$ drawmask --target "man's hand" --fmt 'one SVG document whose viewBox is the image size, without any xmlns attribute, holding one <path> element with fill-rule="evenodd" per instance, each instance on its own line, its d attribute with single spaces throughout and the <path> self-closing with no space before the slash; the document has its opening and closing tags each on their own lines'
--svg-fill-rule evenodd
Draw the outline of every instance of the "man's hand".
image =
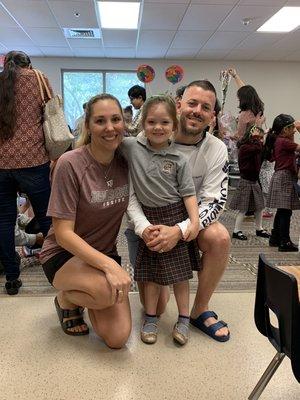
<svg viewBox="0 0 300 400">
<path fill-rule="evenodd" d="M 178 242 L 182 237 L 181 231 L 178 225 L 170 227 L 165 225 L 156 225 L 155 228 L 159 230 L 158 235 L 154 238 L 146 243 L 147 247 L 152 251 L 163 252 L 171 251 L 170 250 L 175 247 Z"/>
</svg>

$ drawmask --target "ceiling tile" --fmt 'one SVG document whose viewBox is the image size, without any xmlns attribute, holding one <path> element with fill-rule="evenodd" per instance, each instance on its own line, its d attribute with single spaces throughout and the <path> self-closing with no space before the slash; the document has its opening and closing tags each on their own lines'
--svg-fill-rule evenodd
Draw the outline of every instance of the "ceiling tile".
<svg viewBox="0 0 300 400">
<path fill-rule="evenodd" d="M 219 30 L 224 31 L 255 31 L 268 19 L 278 11 L 282 7 L 278 6 L 259 6 L 239 6 L 235 7 L 222 24 L 219 28 Z M 245 26 L 241 21 L 245 18 L 251 18 L 252 22 Z"/>
<path fill-rule="evenodd" d="M 33 41 L 36 44 L 40 46 L 52 46 L 54 45 L 58 47 L 62 47 L 66 46 L 67 43 L 65 38 L 61 30 L 60 29 L 50 28 L 26 28 L 26 31 Z"/>
<path fill-rule="evenodd" d="M 281 6 L 285 5 L 286 1 L 287 0 L 240 0 L 239 5 L 250 5 L 269 6 Z"/>
<path fill-rule="evenodd" d="M 253 60 L 255 56 L 259 53 L 259 50 L 253 49 L 246 49 L 248 50 L 242 49 L 233 49 L 230 53 L 225 56 L 224 59 L 229 60 Z"/>
<path fill-rule="evenodd" d="M 6 28 L 1 26 L 0 29 L 0 39 L 1 43 L 8 47 L 13 46 L 20 48 L 20 46 L 34 46 L 34 44 L 21 28 Z"/>
<path fill-rule="evenodd" d="M 260 50 L 265 48 L 267 47 L 268 48 L 273 44 L 279 40 L 284 36 L 284 34 L 278 33 L 256 32 L 255 32 L 251 34 L 237 46 L 237 49 L 256 49 Z"/>
<path fill-rule="evenodd" d="M 289 55 L 288 56 L 284 58 L 284 60 L 289 61 L 300 61 L 300 51 L 296 52 L 294 52 Z"/>
<path fill-rule="evenodd" d="M 300 50 L 300 30 L 297 30 L 297 31 L 286 34 L 284 34 L 283 38 L 272 45 L 272 49 L 283 49 L 287 50 L 294 51 Z"/>
<path fill-rule="evenodd" d="M 67 39 L 67 41 L 70 45 L 71 47 L 75 47 L 79 48 L 83 47 L 88 48 L 93 48 L 95 47 L 102 48 L 102 40 L 100 39 L 92 39 L 86 38 L 88 39 L 70 38 L 72 39 Z"/>
<path fill-rule="evenodd" d="M 166 50 L 159 47 L 155 48 L 141 48 L 137 49 L 136 56 L 138 58 L 164 58 L 166 53 Z"/>
<path fill-rule="evenodd" d="M 182 19 L 187 8 L 187 5 L 183 4 L 160 4 L 159 7 L 154 3 L 145 3 L 144 6 L 141 23 L 141 29 L 146 30 L 154 30 L 158 29 L 163 30 L 176 30 L 178 27 Z"/>
<path fill-rule="evenodd" d="M 176 48 L 172 48 L 171 50 L 170 48 L 166 55 L 166 58 L 187 59 L 193 59 L 196 55 L 198 52 L 199 48 L 193 48 L 195 49 L 188 48 L 190 49 L 182 48 L 184 49 Z"/>
<path fill-rule="evenodd" d="M 40 48 L 33 46 L 31 47 L 23 46 L 19 49 L 29 55 L 31 57 L 35 57 L 44 56 L 44 54 Z"/>
<path fill-rule="evenodd" d="M 19 0 L 9 1 L 7 0 L 2 2 L 7 6 L 7 9 L 13 14 L 15 18 L 21 26 L 26 27 L 58 27 L 56 22 L 46 2 L 42 1 L 32 0 L 27 0 L 25 5 L 23 0 Z"/>
<path fill-rule="evenodd" d="M 106 57 L 119 58 L 134 58 L 135 56 L 135 48 L 106 48 L 105 51 L 105 55 Z"/>
<path fill-rule="evenodd" d="M 233 7 L 230 5 L 190 5 L 182 21 L 179 30 L 207 30 L 216 29 Z"/>
<path fill-rule="evenodd" d="M 105 47 L 135 47 L 136 43 L 137 35 L 137 30 L 122 30 L 108 29 L 104 29 L 102 30 L 103 38 L 103 43 Z"/>
<path fill-rule="evenodd" d="M 0 5 L 0 26 L 3 27 L 15 27 L 19 26 L 17 24 L 5 10 L 1 5 L 1 2 Z"/>
<path fill-rule="evenodd" d="M 187 4 L 191 1 L 189 0 L 144 0 L 144 3 L 153 3 L 168 4 L 172 3 L 173 4 Z M 129 0 L 125 0 L 123 1 L 127 1 Z"/>
<path fill-rule="evenodd" d="M 200 49 L 213 33 L 213 31 L 178 31 L 172 43 L 171 48 L 176 49 L 176 48 L 181 49 L 185 48 L 190 49 L 196 48 Z"/>
<path fill-rule="evenodd" d="M 65 47 L 47 46 L 41 46 L 40 48 L 45 55 L 46 56 L 57 57 L 55 56 L 62 57 L 70 57 L 74 56 L 74 54 L 70 49 L 69 47 Z"/>
<path fill-rule="evenodd" d="M 4 54 L 7 53 L 8 49 L 8 48 L 2 45 L 2 43 L 0 43 L 0 54 Z"/>
<path fill-rule="evenodd" d="M 175 34 L 175 31 L 162 31 L 159 30 L 155 31 L 141 31 L 140 34 L 138 44 L 141 47 L 157 47 L 158 43 L 164 47 L 169 47 Z"/>
<path fill-rule="evenodd" d="M 215 0 L 211 1 L 205 0 L 192 0 L 191 3 L 192 4 L 208 4 L 213 3 L 213 5 L 232 5 L 236 4 L 237 0 Z"/>
<path fill-rule="evenodd" d="M 227 55 L 228 51 L 222 50 L 201 50 L 197 55 L 195 58 L 197 59 L 208 60 L 223 60 L 226 55 Z"/>
<path fill-rule="evenodd" d="M 217 31 L 207 42 L 203 47 L 204 50 L 232 49 L 233 48 L 241 42 L 248 34 L 248 32 L 223 32 Z"/>
<path fill-rule="evenodd" d="M 104 57 L 105 55 L 103 50 L 102 49 L 92 48 L 74 48 L 72 49 L 76 57 L 93 57 L 91 58 L 98 57 Z"/>
<path fill-rule="evenodd" d="M 290 51 L 286 50 L 281 50 L 275 49 L 277 50 L 269 49 L 270 50 L 265 49 L 265 50 L 260 52 L 258 55 L 254 57 L 254 60 L 261 61 L 280 61 L 282 60 L 290 54 Z"/>
<path fill-rule="evenodd" d="M 98 27 L 98 24 L 96 16 L 94 3 L 92 0 L 81 2 L 83 1 L 73 1 L 49 0 L 49 4 L 57 20 L 61 27 L 82 28 L 94 28 Z M 77 18 L 74 14 L 76 11 L 81 15 Z"/>
</svg>

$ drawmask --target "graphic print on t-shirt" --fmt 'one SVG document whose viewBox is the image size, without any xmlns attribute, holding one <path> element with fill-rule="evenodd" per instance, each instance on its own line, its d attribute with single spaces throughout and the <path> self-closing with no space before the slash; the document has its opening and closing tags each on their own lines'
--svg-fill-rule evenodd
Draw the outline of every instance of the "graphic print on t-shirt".
<svg viewBox="0 0 300 400">
<path fill-rule="evenodd" d="M 104 190 L 92 190 L 91 195 L 91 203 L 102 203 L 102 207 L 105 208 L 126 201 L 129 194 L 129 191 L 128 184 L 123 185 L 123 186 L 115 188 L 111 188 Z"/>
</svg>

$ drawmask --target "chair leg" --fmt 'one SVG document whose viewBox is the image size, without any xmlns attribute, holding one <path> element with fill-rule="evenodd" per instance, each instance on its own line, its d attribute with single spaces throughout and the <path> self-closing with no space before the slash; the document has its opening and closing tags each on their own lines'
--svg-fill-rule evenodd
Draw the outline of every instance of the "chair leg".
<svg viewBox="0 0 300 400">
<path fill-rule="evenodd" d="M 285 356 L 285 353 L 283 353 L 277 352 L 275 356 L 270 363 L 265 371 L 248 398 L 248 400 L 255 400 L 259 399 L 260 396 L 270 380 L 276 371 Z"/>
</svg>

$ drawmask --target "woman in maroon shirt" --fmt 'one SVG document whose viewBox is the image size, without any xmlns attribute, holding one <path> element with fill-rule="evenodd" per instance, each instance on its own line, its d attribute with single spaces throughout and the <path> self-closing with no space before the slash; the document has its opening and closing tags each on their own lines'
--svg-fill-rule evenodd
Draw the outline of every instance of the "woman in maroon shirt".
<svg viewBox="0 0 300 400">
<path fill-rule="evenodd" d="M 262 140 L 264 133 L 262 129 L 254 125 L 249 127 L 240 142 L 238 142 L 238 160 L 240 175 L 239 185 L 234 194 L 229 207 L 239 211 L 236 218 L 234 230 L 232 237 L 241 240 L 247 240 L 247 236 L 242 233 L 241 226 L 247 211 L 253 211 L 255 216 L 256 236 L 265 238 L 269 238 L 269 233 L 262 228 L 262 212 L 264 205 L 262 190 L 258 181 L 261 164 L 262 148 Z"/>
<path fill-rule="evenodd" d="M 43 130 L 43 106 L 38 83 L 29 58 L 25 53 L 17 51 L 10 51 L 5 57 L 3 70 L 0 74 L 0 260 L 4 267 L 7 281 L 5 287 L 8 294 L 16 295 L 23 282 L 19 279 L 20 273 L 19 261 L 15 256 L 14 227 L 16 222 L 17 212 L 16 198 L 18 190 L 27 194 L 33 208 L 41 232 L 46 236 L 52 220 L 46 214 L 50 194 L 49 171 L 49 158 L 45 146 Z"/>
<path fill-rule="evenodd" d="M 294 135 L 296 130 L 295 125 L 295 120 L 291 115 L 281 114 L 274 119 L 272 128 L 271 128 L 266 140 L 264 152 L 264 157 L 271 161 L 275 160 L 275 170 L 270 184 L 270 188 L 267 201 L 267 207 L 278 209 L 274 219 L 272 233 L 268 244 L 273 247 L 278 247 L 278 250 L 288 252 L 298 251 L 298 247 L 290 240 L 290 222 L 292 214 L 292 210 L 300 209 L 300 202 L 295 190 L 294 185 L 297 181 L 296 166 L 296 159 L 295 152 L 300 150 L 300 146 L 294 142 Z"/>
</svg>

